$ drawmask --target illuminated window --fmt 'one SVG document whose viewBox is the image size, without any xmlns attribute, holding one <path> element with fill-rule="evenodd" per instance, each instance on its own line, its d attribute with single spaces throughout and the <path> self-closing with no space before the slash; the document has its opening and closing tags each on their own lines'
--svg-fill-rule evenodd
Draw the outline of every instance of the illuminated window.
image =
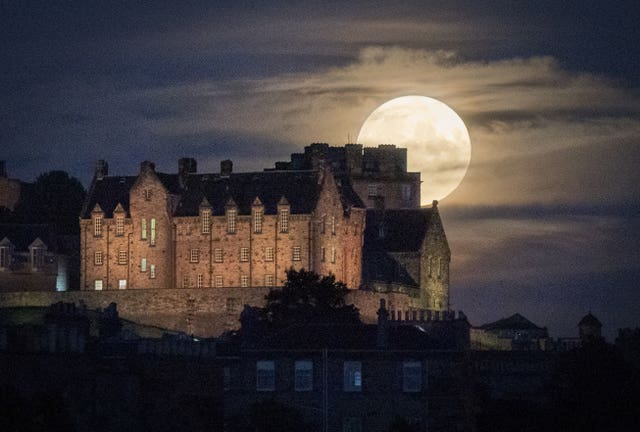
<svg viewBox="0 0 640 432">
<path fill-rule="evenodd" d="M 267 247 L 265 250 L 265 261 L 273 261 L 274 259 L 274 251 L 273 247 Z"/>
<path fill-rule="evenodd" d="M 146 220 L 147 219 L 143 218 L 141 220 L 141 238 L 142 240 L 146 240 L 147 238 L 147 225 Z"/>
<path fill-rule="evenodd" d="M 344 383 L 344 392 L 360 392 L 362 389 L 362 382 L 361 361 L 345 361 L 343 369 Z"/>
<path fill-rule="evenodd" d="M 103 220 L 102 216 L 95 216 L 94 219 L 94 236 L 99 238 L 102 234 L 102 224 Z"/>
<path fill-rule="evenodd" d="M 261 209 L 254 209 L 254 215 L 253 219 L 254 229 L 254 233 L 262 233 L 263 221 L 263 210 Z"/>
<path fill-rule="evenodd" d="M 268 287 L 273 287 L 274 285 L 274 275 L 272 274 L 269 274 L 265 275 L 265 286 Z"/>
<path fill-rule="evenodd" d="M 295 362 L 295 368 L 294 385 L 295 391 L 311 391 L 313 386 L 313 364 L 311 360 L 300 360 Z"/>
<path fill-rule="evenodd" d="M 126 265 L 128 261 L 128 256 L 127 251 L 119 250 L 118 253 L 118 264 L 121 265 Z"/>
<path fill-rule="evenodd" d="M 120 279 L 118 282 L 118 286 L 120 290 L 123 290 L 127 288 L 127 280 L 125 279 Z"/>
<path fill-rule="evenodd" d="M 203 274 L 198 274 L 197 277 L 197 288 L 203 288 L 204 284 L 204 278 Z"/>
<path fill-rule="evenodd" d="M 422 389 L 422 363 L 418 361 L 404 361 L 402 367 L 402 372 L 403 392 L 420 392 Z"/>
<path fill-rule="evenodd" d="M 324 262 L 326 258 L 326 251 L 325 247 L 321 247 L 321 261 Z"/>
<path fill-rule="evenodd" d="M 198 263 L 199 261 L 199 249 L 191 249 L 190 252 L 190 262 L 193 263 Z"/>
<path fill-rule="evenodd" d="M 210 233 L 211 221 L 211 210 L 207 209 L 203 210 L 202 209 L 202 213 L 201 222 L 202 222 L 201 231 L 204 235 Z"/>
<path fill-rule="evenodd" d="M 149 267 L 150 269 L 149 276 L 152 280 L 153 279 L 156 277 L 156 266 L 153 264 L 152 263 Z"/>
<path fill-rule="evenodd" d="M 240 276 L 240 286 L 243 287 L 248 287 L 249 285 L 249 278 L 247 275 L 244 275 Z"/>
<path fill-rule="evenodd" d="M 102 251 L 95 251 L 94 254 L 94 264 L 97 265 L 102 265 L 103 263 L 103 255 Z"/>
<path fill-rule="evenodd" d="M 335 216 L 332 216 L 331 219 L 331 232 L 334 236 L 336 233 L 336 220 Z"/>
<path fill-rule="evenodd" d="M 94 290 L 102 290 L 103 288 L 103 281 L 100 279 L 96 279 L 94 282 Z"/>
<path fill-rule="evenodd" d="M 280 232 L 282 233 L 286 233 L 288 232 L 289 224 L 289 210 L 287 209 L 281 209 L 280 212 L 280 219 L 279 223 L 280 227 Z"/>
<path fill-rule="evenodd" d="M 222 263 L 223 261 L 223 252 L 221 248 L 216 248 L 214 251 L 214 261 L 217 263 Z"/>
<path fill-rule="evenodd" d="M 368 193 L 368 197 L 377 197 L 378 195 L 378 185 L 376 184 L 369 184 L 367 188 Z"/>
<path fill-rule="evenodd" d="M 123 236 L 124 234 L 124 218 L 122 217 L 116 217 L 116 235 L 119 236 Z"/>
<path fill-rule="evenodd" d="M 240 260 L 241 262 L 245 262 L 249 261 L 249 248 L 247 247 L 244 247 L 240 248 Z"/>
<path fill-rule="evenodd" d="M 156 219 L 154 218 L 152 218 L 150 224 L 150 245 L 155 245 L 156 241 Z"/>
<path fill-rule="evenodd" d="M 331 263 L 335 263 L 336 261 L 336 251 L 335 247 L 332 247 L 331 250 Z"/>
<path fill-rule="evenodd" d="M 268 360 L 263 360 L 261 361 L 257 361 L 256 366 L 256 391 L 275 391 L 275 365 L 274 361 Z"/>
<path fill-rule="evenodd" d="M 300 261 L 301 259 L 301 247 L 299 246 L 294 246 L 293 249 L 293 255 L 292 257 L 293 261 Z"/>
<path fill-rule="evenodd" d="M 189 279 L 188 275 L 184 275 L 183 277 L 182 284 L 182 288 L 188 288 L 189 286 Z"/>
<path fill-rule="evenodd" d="M 141 272 L 146 272 L 147 268 L 147 262 L 146 258 L 141 258 L 141 262 L 140 267 Z"/>
<path fill-rule="evenodd" d="M 236 233 L 237 209 L 228 209 L 227 212 L 227 233 L 231 234 Z"/>
<path fill-rule="evenodd" d="M 221 288 L 224 286 L 224 282 L 223 277 L 224 276 L 218 275 L 216 276 L 215 277 L 215 284 L 216 288 Z"/>
</svg>

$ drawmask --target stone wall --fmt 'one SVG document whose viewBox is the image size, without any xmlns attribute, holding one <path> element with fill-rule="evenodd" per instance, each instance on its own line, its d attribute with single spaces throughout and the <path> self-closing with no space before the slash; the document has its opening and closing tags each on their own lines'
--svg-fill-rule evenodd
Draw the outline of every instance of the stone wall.
<svg viewBox="0 0 640 432">
<path fill-rule="evenodd" d="M 21 188 L 20 181 L 16 179 L 11 179 L 4 176 L 0 175 L 0 207 L 5 207 L 10 210 L 13 211 L 20 197 Z"/>
</svg>

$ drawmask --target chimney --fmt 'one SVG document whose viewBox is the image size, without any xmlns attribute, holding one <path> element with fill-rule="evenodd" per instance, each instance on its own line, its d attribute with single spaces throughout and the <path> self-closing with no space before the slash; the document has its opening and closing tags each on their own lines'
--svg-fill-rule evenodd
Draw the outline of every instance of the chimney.
<svg viewBox="0 0 640 432">
<path fill-rule="evenodd" d="M 95 178 L 98 180 L 102 180 L 104 177 L 108 175 L 108 163 L 104 160 L 98 160 L 96 164 L 95 174 Z"/>
<path fill-rule="evenodd" d="M 0 177 L 6 178 L 7 177 L 6 168 L 6 161 L 2 160 L 0 160 Z"/>
<path fill-rule="evenodd" d="M 377 313 L 378 317 L 377 326 L 377 337 L 376 346 L 380 349 L 388 347 L 388 321 L 389 313 L 386 307 L 386 303 L 385 299 L 380 299 L 380 305 L 379 309 Z"/>
<path fill-rule="evenodd" d="M 225 176 L 227 177 L 231 175 L 233 168 L 233 164 L 231 160 L 222 160 L 220 164 L 220 170 L 221 176 Z"/>
<path fill-rule="evenodd" d="M 155 165 L 153 162 L 147 161 L 143 161 L 140 165 L 140 174 L 152 172 L 155 172 Z"/>
<path fill-rule="evenodd" d="M 193 158 L 181 158 L 178 162 L 178 173 L 182 176 L 189 173 L 197 173 L 197 161 Z"/>
</svg>

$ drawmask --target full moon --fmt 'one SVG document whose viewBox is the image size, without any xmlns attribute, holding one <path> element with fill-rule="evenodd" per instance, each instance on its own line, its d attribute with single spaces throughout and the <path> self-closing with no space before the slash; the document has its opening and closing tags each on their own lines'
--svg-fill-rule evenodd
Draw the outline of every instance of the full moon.
<svg viewBox="0 0 640 432">
<path fill-rule="evenodd" d="M 444 198 L 457 188 L 465 175 L 470 161 L 471 147 L 468 131 L 462 119 L 447 105 L 435 99 L 422 96 L 404 96 L 387 101 L 374 110 L 365 121 L 360 130 L 357 142 L 366 146 L 376 146 L 380 144 L 394 144 L 408 149 L 408 171 L 421 173 L 421 205 L 429 204 L 433 201 Z"/>
</svg>

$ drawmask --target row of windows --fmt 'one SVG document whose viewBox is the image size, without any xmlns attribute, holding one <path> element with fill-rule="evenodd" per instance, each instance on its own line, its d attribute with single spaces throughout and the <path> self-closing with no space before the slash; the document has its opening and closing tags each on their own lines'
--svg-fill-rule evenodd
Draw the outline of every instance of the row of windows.
<svg viewBox="0 0 640 432">
<path fill-rule="evenodd" d="M 408 184 L 402 184 L 401 187 L 401 192 L 402 200 L 406 201 L 410 201 L 413 196 L 413 190 L 412 185 Z M 377 197 L 381 195 L 381 189 L 380 185 L 376 184 L 367 184 L 367 194 L 369 198 L 373 198 Z"/>
<path fill-rule="evenodd" d="M 423 386 L 422 382 L 423 370 L 421 361 L 403 361 L 401 366 L 402 392 L 421 392 Z M 276 365 L 274 360 L 260 360 L 256 362 L 256 390 L 263 392 L 276 391 Z M 362 365 L 361 361 L 344 361 L 343 366 L 343 391 L 348 392 L 358 392 L 362 391 L 363 384 Z M 313 375 L 313 362 L 310 360 L 299 360 L 294 362 L 294 391 L 312 391 L 314 388 Z"/>
<path fill-rule="evenodd" d="M 198 263 L 200 259 L 200 249 L 191 249 L 189 255 L 189 261 L 192 263 Z M 214 262 L 219 263 L 224 262 L 224 256 L 222 248 L 216 248 L 214 251 Z M 292 261 L 301 261 L 301 246 L 294 246 L 292 249 Z M 250 255 L 248 247 L 242 247 L 240 250 L 240 262 L 248 262 Z M 265 261 L 274 261 L 274 247 L 266 247 L 264 257 Z"/>
<path fill-rule="evenodd" d="M 189 288 L 194 286 L 194 280 L 196 288 L 204 288 L 204 274 L 197 274 L 195 280 L 190 277 L 191 276 L 185 274 L 182 279 L 182 288 Z M 213 286 L 217 288 L 221 288 L 225 287 L 224 277 L 221 275 L 213 275 Z M 265 275 L 264 285 L 268 287 L 273 287 L 275 284 L 275 276 L 272 274 Z M 240 275 L 240 287 L 250 287 L 250 279 L 248 275 Z"/>
<path fill-rule="evenodd" d="M 30 261 L 32 270 L 39 270 L 44 268 L 45 262 L 45 249 L 42 247 L 35 246 L 30 248 Z M 0 249 L 0 268 L 6 269 L 11 267 L 13 259 L 13 251 L 11 247 L 7 246 L 2 246 Z"/>
<path fill-rule="evenodd" d="M 101 237 L 103 229 L 103 218 L 100 214 L 94 217 L 94 237 Z M 155 245 L 156 241 L 156 233 L 157 227 L 156 218 L 150 219 L 149 242 L 151 246 Z M 116 236 L 124 236 L 124 217 L 116 217 Z M 141 240 L 147 240 L 147 221 L 144 217 L 141 220 Z"/>
<path fill-rule="evenodd" d="M 335 247 L 332 247 L 330 253 L 330 261 L 331 263 L 335 263 L 336 261 L 336 251 Z M 325 247 L 321 247 L 321 261 L 326 261 L 326 249 Z"/>
<path fill-rule="evenodd" d="M 226 210 L 227 233 L 232 234 L 236 233 L 237 227 L 237 210 L 232 208 Z M 262 233 L 264 214 L 263 209 L 257 208 L 253 210 L 253 233 Z M 203 209 L 201 212 L 201 232 L 208 235 L 211 231 L 211 209 Z M 289 229 L 289 209 L 281 209 L 279 212 L 279 231 L 282 233 L 287 233 Z"/>
</svg>

